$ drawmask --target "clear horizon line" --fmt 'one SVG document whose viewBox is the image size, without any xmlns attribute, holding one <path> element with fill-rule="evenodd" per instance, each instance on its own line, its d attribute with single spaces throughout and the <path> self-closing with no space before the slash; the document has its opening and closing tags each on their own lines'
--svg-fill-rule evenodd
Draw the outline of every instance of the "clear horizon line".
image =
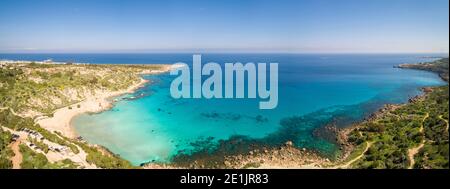
<svg viewBox="0 0 450 189">
<path fill-rule="evenodd" d="M 449 55 L 449 52 L 443 52 L 435 51 L 437 52 L 421 51 L 399 51 L 395 52 L 389 51 L 384 52 L 382 51 L 366 51 L 368 52 L 361 51 L 328 51 L 330 52 L 324 51 L 205 51 L 188 50 L 184 51 L 38 51 L 40 52 L 34 51 L 29 52 L 25 51 L 14 51 L 16 52 L 8 51 L 0 51 L 0 54 L 173 54 L 177 53 L 194 54 L 221 53 L 219 54 L 241 54 L 245 53 L 264 54 L 444 54 Z"/>
</svg>

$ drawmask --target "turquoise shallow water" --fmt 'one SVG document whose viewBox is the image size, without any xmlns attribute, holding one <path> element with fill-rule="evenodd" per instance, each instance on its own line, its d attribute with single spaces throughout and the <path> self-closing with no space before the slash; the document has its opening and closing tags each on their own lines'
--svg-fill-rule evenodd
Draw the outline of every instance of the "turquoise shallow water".
<svg viewBox="0 0 450 189">
<path fill-rule="evenodd" d="M 154 161 L 159 162 L 170 162 L 172 158 L 180 154 L 188 154 L 207 148 L 213 150 L 219 140 L 226 140 L 233 136 L 244 136 L 269 145 L 278 145 L 290 140 L 297 146 L 314 149 L 324 153 L 331 153 L 337 150 L 336 145 L 325 137 L 317 134 L 317 130 L 334 120 L 338 126 L 344 126 L 354 121 L 358 121 L 386 103 L 399 103 L 406 102 L 408 98 L 420 94 L 419 87 L 440 85 L 444 84 L 437 75 L 428 72 L 393 68 L 393 66 L 402 63 L 412 63 L 430 60 L 417 55 L 305 55 L 273 54 L 212 54 L 203 56 L 203 64 L 211 60 L 218 63 L 235 62 L 279 62 L 279 102 L 277 108 L 270 110 L 258 110 L 258 100 L 240 99 L 173 99 L 169 92 L 169 85 L 174 77 L 167 74 L 142 76 L 153 81 L 133 94 L 122 96 L 112 109 L 98 114 L 85 114 L 74 118 L 72 122 L 77 132 L 89 142 L 105 146 L 115 153 L 137 165 L 144 162 Z M 158 63 L 192 62 L 191 55 L 168 55 L 158 57 Z M 131 96 L 141 97 L 133 100 L 125 98 Z"/>
</svg>

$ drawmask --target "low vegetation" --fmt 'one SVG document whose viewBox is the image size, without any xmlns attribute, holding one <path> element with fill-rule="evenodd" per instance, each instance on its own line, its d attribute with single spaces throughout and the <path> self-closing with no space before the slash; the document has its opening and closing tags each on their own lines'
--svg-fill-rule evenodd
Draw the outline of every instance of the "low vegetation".
<svg viewBox="0 0 450 189">
<path fill-rule="evenodd" d="M 9 169 L 13 167 L 11 160 L 10 162 L 10 157 L 14 154 L 8 146 L 11 140 L 11 134 L 7 132 L 5 132 L 0 126 L 0 169 Z"/>
<path fill-rule="evenodd" d="M 21 168 L 24 169 L 62 169 L 66 168 L 71 169 L 77 168 L 77 164 L 76 166 L 70 159 L 65 159 L 61 161 L 53 163 L 49 162 L 48 160 L 44 154 L 35 152 L 25 145 L 21 143 L 20 148 L 20 152 L 22 153 L 23 159 L 21 164 Z"/>
<path fill-rule="evenodd" d="M 154 66 L 96 65 L 78 65 L 74 64 L 66 65 L 30 64 L 7 65 L 0 68 L 0 168 L 13 168 L 10 159 L 14 154 L 8 146 L 11 142 L 11 134 L 1 127 L 5 127 L 16 131 L 26 128 L 37 132 L 49 141 L 69 148 L 73 153 L 78 154 L 82 150 L 87 154 L 86 161 L 100 168 L 134 168 L 129 162 L 101 147 L 87 144 L 41 128 L 34 120 L 38 116 L 45 115 L 50 116 L 57 108 L 69 106 L 82 100 L 99 90 L 108 90 L 113 91 L 123 89 L 140 80 L 138 73 L 146 69 L 160 69 L 158 65 Z M 407 104 L 392 108 L 361 124 L 349 133 L 348 140 L 356 149 L 348 157 L 349 161 L 358 157 L 349 167 L 354 168 L 449 168 L 449 151 L 448 118 L 449 101 L 448 86 L 427 88 L 427 94 Z M 22 143 L 19 147 L 23 157 L 21 167 L 30 169 L 39 168 L 79 168 L 80 166 L 68 159 L 53 163 L 48 160 L 45 154 L 41 153 L 37 152 Z M 448 58 L 429 63 L 425 63 L 414 65 L 403 65 L 399 67 L 434 71 L 448 81 Z M 41 141 L 31 138 L 32 143 L 39 147 L 44 153 L 48 152 L 49 147 Z M 249 163 L 244 168 L 253 168 L 261 166 L 256 163 Z M 369 141 L 371 145 L 365 150 Z"/>
<path fill-rule="evenodd" d="M 82 142 L 76 140 L 70 139 L 58 133 L 57 133 L 60 137 L 68 141 L 70 141 L 80 147 L 83 151 L 87 153 L 87 157 L 86 158 L 87 162 L 95 165 L 100 168 L 108 169 L 119 168 L 134 168 L 129 162 L 121 158 L 109 151 L 105 148 L 96 146 L 92 146 Z"/>
<path fill-rule="evenodd" d="M 115 91 L 128 88 L 131 85 L 140 81 L 139 73 L 146 69 L 160 69 L 162 65 L 69 65 L 47 64 L 38 64 L 33 63 L 29 64 L 8 65 L 0 69 L 0 107 L 9 107 L 19 114 L 28 116 L 51 115 L 55 109 L 71 105 L 80 101 L 86 97 L 96 93 L 96 91 L 103 90 Z"/>
<path fill-rule="evenodd" d="M 93 147 L 85 144 L 81 144 L 79 143 L 83 150 L 88 154 L 86 158 L 87 162 L 95 165 L 100 168 L 109 169 L 128 168 L 133 168 L 133 166 L 127 161 L 123 159 L 122 159 L 108 151 L 109 152 L 102 151 L 97 148 L 98 147 Z"/>
<path fill-rule="evenodd" d="M 19 130 L 25 128 L 35 131 L 39 133 L 46 139 L 52 142 L 65 146 L 69 147 L 75 154 L 78 154 L 79 152 L 78 148 L 74 145 L 69 142 L 68 141 L 61 138 L 57 135 L 51 132 L 44 129 L 34 122 L 33 119 L 29 118 L 25 118 L 14 114 L 11 110 L 0 110 L 0 121 L 1 125 L 14 130 Z"/>
<path fill-rule="evenodd" d="M 398 66 L 401 68 L 417 69 L 421 70 L 425 70 L 433 72 L 438 73 L 443 80 L 448 81 L 449 81 L 449 71 L 448 73 L 449 67 L 449 58 L 443 58 L 433 62 L 429 62 L 416 64 L 405 64 Z"/>
<path fill-rule="evenodd" d="M 449 169 L 449 135 L 448 126 L 449 104 L 449 90 L 448 85 L 440 87 L 426 88 L 427 94 L 421 97 L 413 99 L 410 103 L 394 108 L 380 114 L 371 120 L 362 123 L 348 135 L 348 141 L 360 149 L 369 141 L 373 142 L 372 144 L 359 160 L 353 163 L 350 167 L 357 168 L 386 168 L 391 169 L 414 168 L 426 168 L 430 169 L 443 168 Z M 448 59 L 443 59 L 430 63 L 424 63 L 417 66 L 408 66 L 406 67 L 420 69 L 425 65 L 425 70 L 437 71 L 443 78 L 448 77 Z M 355 157 L 355 154 L 361 154 L 361 150 L 356 150 L 348 157 Z"/>
<path fill-rule="evenodd" d="M 102 91 L 114 91 L 126 89 L 141 80 L 139 74 L 149 70 L 161 70 L 164 65 L 105 65 L 53 64 L 23 63 L 25 64 L 8 64 L 0 66 L 0 164 L 0 168 L 13 168 L 10 159 L 14 154 L 8 146 L 11 142 L 11 134 L 2 130 L 2 126 L 16 131 L 26 128 L 40 134 L 46 140 L 69 148 L 72 153 L 79 154 L 81 149 L 87 154 L 86 161 L 101 168 L 132 168 L 131 163 L 101 148 L 67 138 L 58 133 L 51 132 L 39 126 L 34 120 L 40 116 L 51 116 L 56 109 L 63 107 L 80 108 L 80 106 L 70 106 Z M 60 162 L 50 163 L 45 154 L 35 151 L 23 144 L 19 146 L 23 157 L 21 168 L 76 168 L 81 166 L 67 159 Z M 27 139 L 45 153 L 49 152 L 49 147 L 39 139 Z"/>
</svg>

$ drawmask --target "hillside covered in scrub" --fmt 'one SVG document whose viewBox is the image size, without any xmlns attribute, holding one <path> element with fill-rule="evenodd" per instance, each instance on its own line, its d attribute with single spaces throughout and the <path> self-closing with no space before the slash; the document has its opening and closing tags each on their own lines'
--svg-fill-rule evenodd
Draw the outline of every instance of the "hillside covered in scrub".
<svg viewBox="0 0 450 189">
<path fill-rule="evenodd" d="M 31 63 L 27 64 L 6 64 L 1 67 L 0 74 L 0 107 L 7 107 L 12 109 L 17 113 L 32 117 L 43 114 L 51 114 L 55 109 L 67 106 L 83 100 L 87 97 L 106 91 L 116 91 L 126 89 L 130 86 L 137 83 L 141 80 L 140 73 L 150 69 L 158 70 L 164 67 L 160 65 L 115 65 L 73 64 L 69 65 L 59 64 L 46 64 Z"/>
<path fill-rule="evenodd" d="M 354 145 L 354 149 L 348 159 L 354 158 L 356 160 L 349 166 L 352 168 L 383 168 L 394 169 L 411 168 L 424 169 L 449 168 L 449 126 L 448 122 L 449 108 L 449 90 L 448 85 L 439 87 L 430 87 L 424 88 L 425 95 L 410 100 L 410 103 L 403 105 L 391 105 L 376 114 L 370 119 L 358 125 L 352 129 L 348 136 L 348 142 Z M 442 59 L 428 63 L 400 65 L 401 68 L 421 69 L 438 73 L 444 80 L 448 81 L 448 58 Z"/>
<path fill-rule="evenodd" d="M 158 73 L 167 71 L 168 67 L 164 65 L 108 65 L 74 64 L 9 63 L 0 65 L 0 168 L 125 168 L 132 168 L 131 164 L 100 146 L 88 144 L 80 138 L 70 138 L 62 133 L 46 129 L 37 124 L 37 120 L 45 118 L 52 118 L 54 113 L 58 109 L 66 107 L 70 109 L 82 109 L 79 103 L 89 98 L 108 96 L 103 94 L 119 94 L 126 91 L 130 86 L 143 84 L 140 74 Z"/>
<path fill-rule="evenodd" d="M 416 64 L 404 64 L 397 66 L 400 68 L 406 68 L 423 70 L 430 71 L 440 74 L 438 75 L 444 80 L 448 82 L 449 80 L 449 58 L 443 58 L 433 62 L 429 62 Z"/>
</svg>

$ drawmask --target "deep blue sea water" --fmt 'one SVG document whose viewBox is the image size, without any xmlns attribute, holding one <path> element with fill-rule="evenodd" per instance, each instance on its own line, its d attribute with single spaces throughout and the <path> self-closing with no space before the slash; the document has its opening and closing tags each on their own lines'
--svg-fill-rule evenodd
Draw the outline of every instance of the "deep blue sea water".
<svg viewBox="0 0 450 189">
<path fill-rule="evenodd" d="M 319 133 L 326 124 L 335 123 L 339 128 L 358 121 L 387 103 L 404 103 L 411 97 L 420 94 L 420 88 L 424 86 L 435 86 L 445 84 L 437 75 L 429 72 L 394 68 L 393 66 L 403 63 L 414 63 L 434 60 L 424 57 L 437 55 L 412 54 L 244 54 L 203 54 L 203 63 L 212 61 L 219 63 L 240 62 L 244 63 L 251 62 L 279 62 L 279 99 L 277 108 L 270 110 L 259 110 L 257 99 L 173 99 L 169 92 L 170 83 L 174 77 L 167 74 L 142 76 L 153 81 L 134 93 L 116 98 L 121 99 L 132 96 L 141 97 L 133 100 L 121 100 L 110 110 L 97 114 L 86 114 L 76 117 L 72 122 L 77 132 L 89 142 L 102 145 L 135 164 L 152 161 L 161 162 L 170 162 L 172 158 L 180 154 L 189 154 L 207 148 L 214 150 L 218 141 L 225 141 L 234 136 L 242 136 L 269 145 L 279 145 L 291 140 L 296 146 L 317 150 L 326 154 L 335 152 L 338 148 L 332 141 Z M 31 60 L 43 60 L 51 58 L 55 61 L 67 61 L 103 64 L 143 64 L 183 62 L 192 64 L 192 54 L 0 54 L 0 59 Z"/>
</svg>

